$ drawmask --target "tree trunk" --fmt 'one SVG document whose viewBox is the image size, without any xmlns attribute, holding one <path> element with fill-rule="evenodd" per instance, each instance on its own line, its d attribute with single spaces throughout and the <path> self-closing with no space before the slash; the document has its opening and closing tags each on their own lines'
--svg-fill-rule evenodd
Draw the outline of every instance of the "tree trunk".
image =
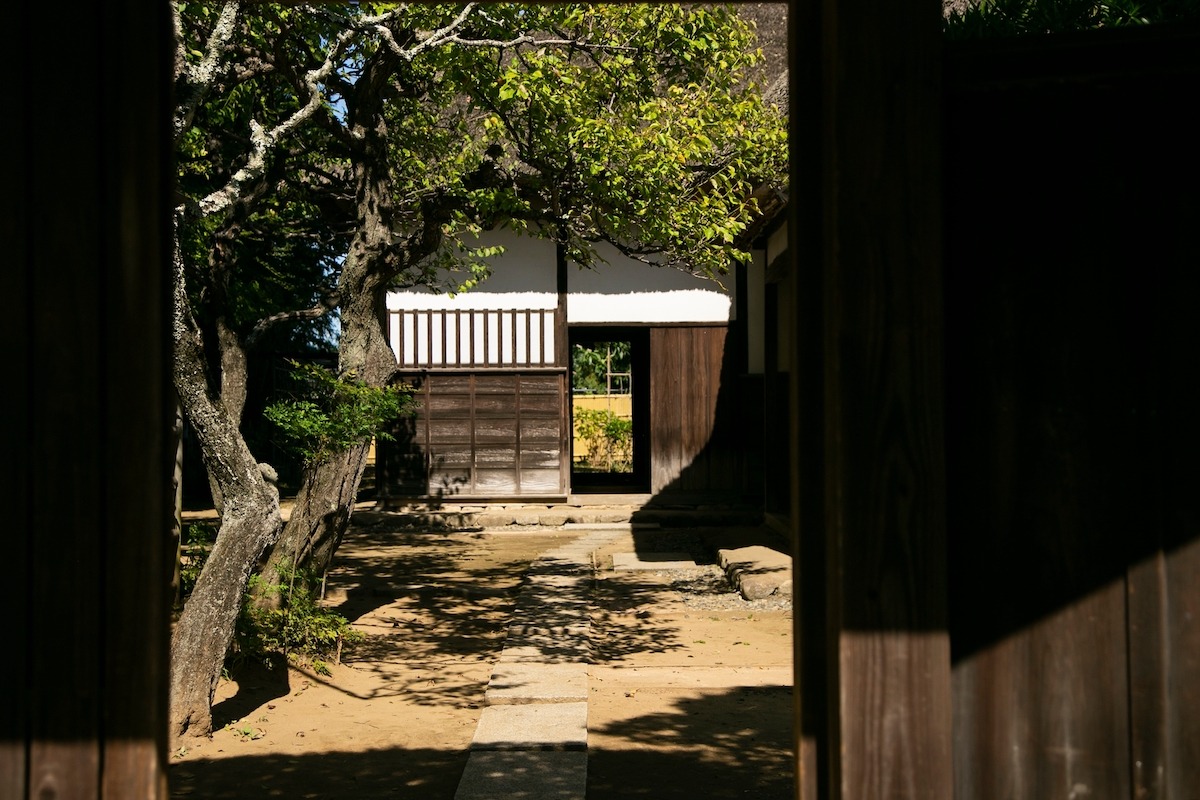
<svg viewBox="0 0 1200 800">
<path fill-rule="evenodd" d="M 221 317 L 215 323 L 216 336 L 219 358 L 219 399 L 236 427 L 240 428 L 247 396 L 248 376 L 248 361 L 245 350 L 238 336 L 229 326 L 225 318 Z M 224 505 L 223 491 L 215 475 L 209 471 L 208 479 L 211 497 L 218 516 L 223 515 Z"/>
<path fill-rule="evenodd" d="M 173 377 L 179 400 L 200 443 L 204 464 L 219 486 L 225 503 L 217 539 L 171 637 L 170 735 L 207 735 L 211 730 L 211 704 L 251 572 L 263 550 L 274 542 L 282 528 L 277 488 L 263 477 L 264 470 L 254 459 L 229 412 L 209 388 L 200 333 L 192 317 L 184 283 L 181 255 L 176 241 L 173 334 L 174 346 Z"/>
<path fill-rule="evenodd" d="M 339 280 L 341 331 L 338 348 L 340 375 L 352 377 L 376 388 L 388 385 L 396 371 L 396 359 L 388 341 L 382 309 L 389 280 L 404 266 L 416 264 L 437 245 L 427 237 L 420 240 L 423 250 L 405 250 L 396 246 L 396 234 L 388 225 L 393 212 L 387 169 L 387 148 L 378 128 L 364 132 L 365 145 L 356 167 L 358 227 L 352 238 Z M 325 574 L 348 526 L 369 450 L 367 441 L 306 470 L 304 482 L 284 531 L 264 566 L 262 586 L 278 584 L 284 571 L 299 566 L 316 576 Z M 256 591 L 255 602 L 264 608 L 278 605 L 278 592 Z M 377 109 L 378 98 L 371 95 L 368 105 Z"/>
<path fill-rule="evenodd" d="M 183 411 L 176 399 L 174 419 L 169 438 L 169 450 L 174 452 L 174 467 L 172 475 L 170 502 L 172 513 L 170 532 L 171 547 L 174 553 L 171 581 L 172 603 L 177 606 L 181 598 L 181 573 L 183 546 L 182 508 L 183 452 Z"/>
<path fill-rule="evenodd" d="M 252 567 L 262 551 L 275 537 L 281 526 L 277 496 L 268 491 L 259 496 L 228 503 L 215 544 L 173 633 L 171 644 L 170 707 L 170 731 L 173 736 L 207 736 L 212 730 L 211 708 L 215 690 L 233 634 Z"/>
<path fill-rule="evenodd" d="M 278 608 L 281 594 L 268 588 L 285 584 L 289 572 L 299 568 L 309 570 L 314 579 L 325 574 L 348 526 L 359 484 L 365 468 L 369 442 L 340 453 L 318 466 L 307 470 L 284 529 L 260 573 L 260 588 L 253 592 L 255 603 L 264 608 Z"/>
<path fill-rule="evenodd" d="M 306 468 L 304 479 L 281 537 L 272 550 L 261 572 L 261 589 L 254 591 L 254 602 L 261 607 L 279 607 L 279 593 L 265 588 L 281 584 L 281 577 L 294 568 L 304 568 L 315 578 L 325 574 L 348 527 L 370 448 L 370 442 L 363 443 L 340 452 L 321 464 Z M 342 334 L 339 343 L 339 370 L 344 375 L 350 373 L 370 386 L 385 386 L 395 371 L 395 358 L 387 342 L 376 300 L 383 293 L 378 281 L 362 274 L 366 268 L 348 258 L 344 273 L 360 286 L 355 292 L 345 294 L 347 299 L 342 306 Z"/>
</svg>

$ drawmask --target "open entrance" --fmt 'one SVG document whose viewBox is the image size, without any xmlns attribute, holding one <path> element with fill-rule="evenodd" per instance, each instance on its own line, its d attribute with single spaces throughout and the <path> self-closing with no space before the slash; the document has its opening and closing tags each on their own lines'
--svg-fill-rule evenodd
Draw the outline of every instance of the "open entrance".
<svg viewBox="0 0 1200 800">
<path fill-rule="evenodd" d="M 571 354 L 571 491 L 583 493 L 619 492 L 626 493 L 649 492 L 649 338 L 647 329 L 630 327 L 580 327 L 570 329 L 569 338 Z"/>
</svg>

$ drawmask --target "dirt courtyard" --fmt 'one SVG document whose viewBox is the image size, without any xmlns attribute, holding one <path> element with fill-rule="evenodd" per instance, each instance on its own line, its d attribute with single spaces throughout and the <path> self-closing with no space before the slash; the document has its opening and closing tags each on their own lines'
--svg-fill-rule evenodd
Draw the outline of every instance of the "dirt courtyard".
<svg viewBox="0 0 1200 800">
<path fill-rule="evenodd" d="M 326 602 L 366 635 L 363 642 L 347 647 L 328 676 L 303 668 L 246 664 L 219 683 L 212 738 L 183 740 L 170 755 L 172 798 L 409 798 L 453 800 L 484 703 L 484 694 L 514 612 L 514 599 L 532 559 L 581 535 L 577 530 L 530 527 L 519 531 L 421 532 L 403 529 L 394 515 L 358 511 L 327 581 Z M 791 798 L 791 608 L 785 597 L 749 602 L 730 590 L 714 563 L 717 548 L 772 542 L 769 533 L 755 529 L 664 529 L 625 533 L 594 554 L 588 711 L 588 799 L 647 798 Z M 703 567 L 697 570 L 613 572 L 613 552 L 689 552 Z"/>
</svg>

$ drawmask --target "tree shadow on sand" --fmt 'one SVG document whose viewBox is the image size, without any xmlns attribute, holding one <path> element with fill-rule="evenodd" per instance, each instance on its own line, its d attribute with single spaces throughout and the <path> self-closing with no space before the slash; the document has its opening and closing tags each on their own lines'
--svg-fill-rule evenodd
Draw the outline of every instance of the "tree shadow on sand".
<svg viewBox="0 0 1200 800">
<path fill-rule="evenodd" d="M 638 714 L 636 696 L 628 699 L 629 715 L 616 713 L 603 724 L 589 726 L 588 800 L 615 800 L 634 797 L 662 799 L 679 798 L 788 800 L 794 796 L 792 751 L 791 686 L 764 686 L 684 691 L 669 707 L 647 714 Z"/>
</svg>

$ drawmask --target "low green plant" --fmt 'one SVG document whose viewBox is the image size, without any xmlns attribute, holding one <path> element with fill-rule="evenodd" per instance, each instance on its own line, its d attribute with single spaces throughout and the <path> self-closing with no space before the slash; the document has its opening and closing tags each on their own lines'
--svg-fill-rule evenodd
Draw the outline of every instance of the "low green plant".
<svg viewBox="0 0 1200 800">
<path fill-rule="evenodd" d="M 268 609 L 256 607 L 249 591 L 245 596 L 236 627 L 234 640 L 228 661 L 233 664 L 246 659 L 255 659 L 268 663 L 272 654 L 279 653 L 324 675 L 330 674 L 329 663 L 339 662 L 342 646 L 362 641 L 363 635 L 351 627 L 346 619 L 320 604 L 317 589 L 320 581 L 305 571 L 286 570 L 281 584 L 269 587 L 268 594 L 280 597 L 278 607 Z M 217 529 L 212 525 L 192 524 L 184 532 L 183 558 L 181 568 L 181 598 L 186 601 L 191 592 L 209 554 Z M 252 587 L 257 586 L 261 578 L 255 574 L 250 580 Z"/>
<path fill-rule="evenodd" d="M 236 657 L 266 659 L 271 653 L 281 653 L 295 663 L 306 665 L 320 674 L 329 674 L 329 662 L 338 663 L 343 645 L 360 642 L 364 635 L 351 628 L 346 618 L 321 605 L 315 587 L 320 583 L 304 570 L 284 570 L 280 584 L 267 587 L 266 595 L 277 595 L 280 601 L 277 607 L 263 608 L 250 601 L 248 592 L 236 629 L 234 653 Z M 259 575 L 251 577 L 252 589 L 259 588 Z"/>
<path fill-rule="evenodd" d="M 323 366 L 292 361 L 293 377 L 298 388 L 291 399 L 276 402 L 266 408 L 263 415 L 279 430 L 285 445 L 309 465 L 319 464 L 335 454 L 376 437 L 387 440 L 392 438 L 385 428 L 386 423 L 413 412 L 412 388 L 405 385 L 382 387 L 369 386 L 350 375 L 341 378 Z"/>
<path fill-rule="evenodd" d="M 179 571 L 180 583 L 179 595 L 183 600 L 190 595 L 206 561 L 216 536 L 216 526 L 192 522 L 184 529 L 181 543 Z"/>
<path fill-rule="evenodd" d="M 597 409 L 575 408 L 574 413 L 574 424 L 575 436 L 587 449 L 581 464 L 588 468 L 612 472 L 632 472 L 633 421 L 618 416 L 608 409 Z"/>
</svg>

